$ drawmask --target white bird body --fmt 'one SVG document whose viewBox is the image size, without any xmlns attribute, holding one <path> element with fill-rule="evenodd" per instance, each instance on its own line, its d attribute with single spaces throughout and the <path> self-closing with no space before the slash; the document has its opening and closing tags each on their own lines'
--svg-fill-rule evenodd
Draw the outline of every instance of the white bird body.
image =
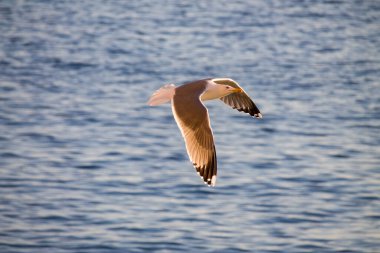
<svg viewBox="0 0 380 253">
<path fill-rule="evenodd" d="M 243 111 L 257 118 L 262 118 L 261 113 L 253 102 L 239 85 L 231 79 L 227 78 L 215 78 L 211 79 L 206 79 L 190 82 L 177 87 L 173 84 L 169 84 L 162 87 L 153 94 L 147 103 L 151 106 L 154 106 L 171 101 L 173 114 L 174 117 L 185 141 L 187 152 L 189 157 L 198 173 L 209 186 L 215 186 L 217 171 L 217 165 L 216 154 L 212 132 L 207 109 L 201 102 L 207 100 L 220 99 L 225 103 L 240 111 Z"/>
</svg>

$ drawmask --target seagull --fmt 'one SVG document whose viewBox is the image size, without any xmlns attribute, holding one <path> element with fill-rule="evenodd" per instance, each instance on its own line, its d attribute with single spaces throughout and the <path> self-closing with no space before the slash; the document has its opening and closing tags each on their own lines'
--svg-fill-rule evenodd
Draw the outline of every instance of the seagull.
<svg viewBox="0 0 380 253">
<path fill-rule="evenodd" d="M 173 84 L 167 84 L 162 87 L 153 93 L 148 102 L 148 106 L 156 106 L 170 101 L 174 118 L 180 130 L 185 141 L 186 148 L 189 158 L 196 170 L 198 174 L 208 186 L 215 186 L 217 173 L 217 161 L 213 135 L 207 109 L 202 102 L 208 100 L 219 99 L 226 104 L 239 111 L 247 113 L 256 118 L 262 118 L 262 115 L 256 105 L 243 89 L 239 85 L 237 82 L 229 78 L 210 78 L 189 82 L 177 87 Z"/>
</svg>

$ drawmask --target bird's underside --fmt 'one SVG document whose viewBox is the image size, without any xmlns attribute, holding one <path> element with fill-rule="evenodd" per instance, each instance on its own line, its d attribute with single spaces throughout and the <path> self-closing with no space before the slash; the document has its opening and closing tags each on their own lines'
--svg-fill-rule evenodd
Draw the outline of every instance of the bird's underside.
<svg viewBox="0 0 380 253">
<path fill-rule="evenodd" d="M 226 104 L 239 111 L 247 113 L 256 118 L 263 118 L 260 112 L 255 104 L 243 89 L 234 81 L 228 78 L 216 78 L 212 79 L 205 79 L 187 83 L 179 87 L 171 86 L 165 86 L 152 95 L 149 104 L 154 105 L 154 96 L 161 101 L 170 97 L 174 117 L 185 141 L 187 153 L 197 172 L 208 186 L 215 186 L 217 173 L 217 162 L 215 146 L 207 109 L 201 101 L 204 100 L 220 98 Z M 167 97 L 162 99 L 163 95 Z"/>
</svg>

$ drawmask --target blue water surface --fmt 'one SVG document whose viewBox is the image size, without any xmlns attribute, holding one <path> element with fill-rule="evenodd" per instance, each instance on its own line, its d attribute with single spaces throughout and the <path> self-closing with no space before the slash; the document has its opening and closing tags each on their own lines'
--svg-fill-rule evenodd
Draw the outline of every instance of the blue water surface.
<svg viewBox="0 0 380 253">
<path fill-rule="evenodd" d="M 380 1 L 350 1 L 265 1 L 104 1 L 6 1 L 0 1 L 0 252 L 251 252 L 380 252 Z M 182 138 L 172 116 L 170 106 L 148 107 L 146 102 L 152 92 L 168 82 L 177 84 L 208 77 L 230 77 L 239 82 L 256 103 L 265 117 L 260 121 L 230 108 L 219 101 L 207 102 L 214 134 L 219 164 L 217 186 L 211 189 L 202 183 L 188 159 Z"/>
</svg>

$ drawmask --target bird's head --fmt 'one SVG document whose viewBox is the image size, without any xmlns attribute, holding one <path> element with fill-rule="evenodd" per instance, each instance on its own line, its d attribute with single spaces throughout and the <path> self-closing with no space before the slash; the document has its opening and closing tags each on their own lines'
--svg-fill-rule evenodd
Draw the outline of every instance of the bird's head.
<svg viewBox="0 0 380 253">
<path fill-rule="evenodd" d="M 235 86 L 239 86 L 231 79 L 211 79 L 208 84 L 205 92 L 201 97 L 202 100 L 210 100 L 220 98 L 229 95 L 233 93 L 239 93 L 244 91 L 239 87 L 233 87 Z"/>
<path fill-rule="evenodd" d="M 217 88 L 221 90 L 221 94 L 222 93 L 226 94 L 224 96 L 228 95 L 232 93 L 239 93 L 243 92 L 241 88 L 235 87 L 233 87 L 229 85 L 218 84 L 219 87 Z"/>
<path fill-rule="evenodd" d="M 210 80 L 217 85 L 221 93 L 225 94 L 224 96 L 228 95 L 232 93 L 242 93 L 243 91 L 239 86 L 237 82 L 229 78 L 214 78 Z"/>
<path fill-rule="evenodd" d="M 234 93 L 238 92 L 242 92 L 242 89 L 230 86 L 230 85 L 219 84 L 217 83 L 212 83 L 212 84 L 208 86 L 206 91 L 205 92 L 201 97 L 202 100 L 210 100 L 220 98 L 228 95 Z"/>
</svg>

